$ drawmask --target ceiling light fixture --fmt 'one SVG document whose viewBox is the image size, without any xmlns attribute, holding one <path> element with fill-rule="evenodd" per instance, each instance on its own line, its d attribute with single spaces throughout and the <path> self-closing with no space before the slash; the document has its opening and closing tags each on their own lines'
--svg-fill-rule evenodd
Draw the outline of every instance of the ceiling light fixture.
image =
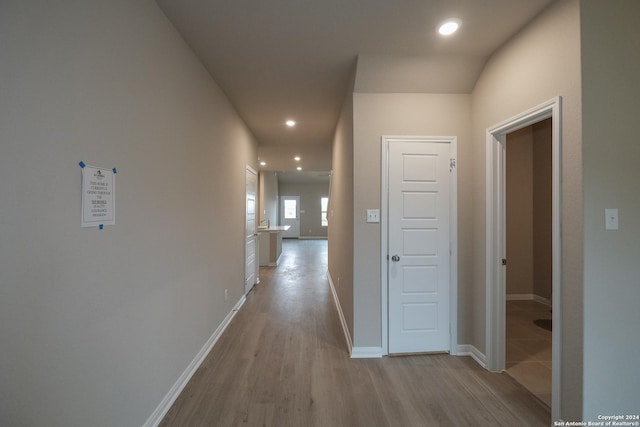
<svg viewBox="0 0 640 427">
<path fill-rule="evenodd" d="M 261 161 L 260 164 L 262 166 L 266 166 L 266 162 L 265 161 Z"/>
<path fill-rule="evenodd" d="M 296 122 L 293 120 L 288 120 L 284 123 L 289 127 L 291 127 L 295 126 Z"/>
<path fill-rule="evenodd" d="M 444 36 L 450 35 L 454 33 L 458 30 L 461 25 L 461 20 L 455 18 L 451 18 L 441 23 L 438 27 L 438 33 Z"/>
<path fill-rule="evenodd" d="M 303 170 L 302 169 L 302 167 L 298 166 L 296 169 L 299 171 Z"/>
<path fill-rule="evenodd" d="M 301 157 L 299 156 L 295 156 L 294 159 L 296 161 L 300 161 L 301 159 Z"/>
</svg>

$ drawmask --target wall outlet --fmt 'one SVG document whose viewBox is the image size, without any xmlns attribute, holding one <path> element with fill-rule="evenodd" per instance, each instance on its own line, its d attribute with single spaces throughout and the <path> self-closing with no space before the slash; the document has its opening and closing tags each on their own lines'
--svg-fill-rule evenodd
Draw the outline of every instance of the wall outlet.
<svg viewBox="0 0 640 427">
<path fill-rule="evenodd" d="M 608 230 L 619 230 L 618 209 L 612 208 L 607 208 L 609 209 L 605 209 L 605 229 Z"/>
<path fill-rule="evenodd" d="M 379 223 L 380 221 L 380 213 L 379 209 L 367 209 L 367 223 Z"/>
</svg>

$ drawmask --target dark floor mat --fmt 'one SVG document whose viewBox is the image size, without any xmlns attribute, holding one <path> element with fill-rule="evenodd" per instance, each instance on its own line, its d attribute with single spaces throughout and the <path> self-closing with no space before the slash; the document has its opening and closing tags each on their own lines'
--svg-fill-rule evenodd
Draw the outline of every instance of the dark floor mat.
<svg viewBox="0 0 640 427">
<path fill-rule="evenodd" d="M 550 319 L 537 319 L 533 321 L 535 325 L 549 331 L 552 331 L 552 320 Z"/>
</svg>

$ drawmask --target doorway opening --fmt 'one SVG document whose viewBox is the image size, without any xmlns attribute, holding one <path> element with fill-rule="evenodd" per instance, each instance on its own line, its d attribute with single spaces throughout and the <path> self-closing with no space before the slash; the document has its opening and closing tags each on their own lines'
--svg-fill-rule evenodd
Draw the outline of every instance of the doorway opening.
<svg viewBox="0 0 640 427">
<path fill-rule="evenodd" d="M 291 238 L 298 239 L 300 236 L 300 196 L 280 196 L 280 226 L 289 226 L 288 230 L 282 231 L 282 238 L 286 239 Z"/>
<path fill-rule="evenodd" d="M 552 225 L 552 119 L 548 118 L 506 135 L 505 201 L 506 253 L 506 342 L 505 369 L 507 373 L 551 408 L 552 360 Z"/>
<path fill-rule="evenodd" d="M 551 125 L 551 285 L 552 322 L 553 326 L 551 333 L 552 348 L 551 355 L 552 362 L 551 375 L 551 410 L 553 419 L 557 419 L 560 413 L 561 349 L 561 302 L 561 231 L 560 227 L 561 185 L 561 98 L 558 97 L 492 127 L 487 130 L 486 163 L 486 281 L 486 364 L 488 369 L 494 371 L 504 371 L 506 366 L 506 322 L 507 268 L 509 261 L 507 254 L 507 208 L 506 195 L 507 179 L 506 173 L 507 157 L 506 153 L 507 135 L 548 119 Z"/>
</svg>

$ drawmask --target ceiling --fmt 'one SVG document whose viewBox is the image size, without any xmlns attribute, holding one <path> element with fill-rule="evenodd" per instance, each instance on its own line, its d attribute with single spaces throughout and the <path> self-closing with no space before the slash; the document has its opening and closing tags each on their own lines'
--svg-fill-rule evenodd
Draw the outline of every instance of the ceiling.
<svg viewBox="0 0 640 427">
<path fill-rule="evenodd" d="M 267 162 L 265 170 L 290 171 L 300 164 L 304 171 L 325 171 L 330 169 L 331 145 L 341 106 L 359 54 L 358 78 L 355 89 L 359 92 L 416 92 L 469 93 L 489 56 L 553 0 L 207 0 L 155 0 L 225 93 L 258 140 L 260 157 Z M 440 37 L 435 30 L 439 22 L 451 16 L 462 20 L 461 30 L 448 38 Z M 291 129 L 284 124 L 288 118 L 298 123 Z M 292 161 L 295 154 L 303 157 L 299 163 Z"/>
</svg>

